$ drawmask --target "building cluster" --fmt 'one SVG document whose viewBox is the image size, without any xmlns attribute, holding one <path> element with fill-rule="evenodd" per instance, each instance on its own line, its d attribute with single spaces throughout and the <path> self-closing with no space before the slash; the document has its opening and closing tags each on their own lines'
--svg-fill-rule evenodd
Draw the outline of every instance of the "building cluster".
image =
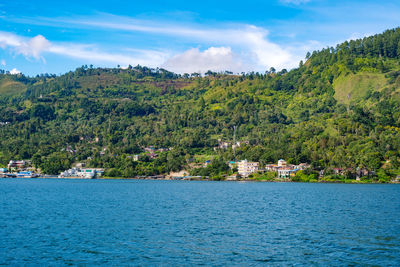
<svg viewBox="0 0 400 267">
<path fill-rule="evenodd" d="M 82 168 L 74 167 L 74 168 L 67 170 L 63 172 L 59 175 L 59 178 L 83 178 L 90 179 L 97 178 L 103 176 L 104 172 L 104 169 L 98 168 Z"/>
<path fill-rule="evenodd" d="M 20 160 L 10 160 L 8 166 L 7 166 L 9 170 L 22 170 L 26 168 L 31 166 L 31 162 L 30 161 Z"/>
<path fill-rule="evenodd" d="M 243 160 L 237 163 L 238 170 L 238 174 L 242 177 L 246 178 L 250 176 L 250 174 L 258 172 L 278 172 L 278 177 L 286 179 L 291 177 L 295 175 L 298 171 L 307 169 L 311 166 L 306 163 L 302 163 L 298 165 L 287 164 L 286 160 L 280 159 L 277 164 L 266 164 L 265 168 L 261 168 L 259 162 L 252 162 L 245 160 Z"/>
<path fill-rule="evenodd" d="M 250 162 L 246 160 L 241 160 L 243 161 L 238 162 L 237 166 L 238 168 L 238 174 L 242 177 L 246 177 L 246 178 L 251 174 L 259 171 L 259 163 L 257 162 Z"/>
<path fill-rule="evenodd" d="M 221 141 L 221 139 L 219 139 L 218 142 L 218 146 L 214 147 L 214 151 L 221 150 L 226 150 L 230 147 L 232 147 L 233 150 L 246 144 L 248 145 L 249 143 L 249 141 L 245 141 L 229 142 Z"/>
<path fill-rule="evenodd" d="M 10 177 L 29 178 L 37 177 L 39 176 L 35 171 L 31 164 L 31 161 L 27 160 L 10 160 L 7 166 L 7 168 L 0 168 L 0 177 Z"/>
<path fill-rule="evenodd" d="M 146 154 L 147 155 L 152 159 L 154 159 L 158 157 L 158 153 L 165 152 L 170 150 L 173 148 L 155 148 L 154 146 L 151 146 L 143 148 Z M 136 161 L 139 160 L 139 155 L 134 155 L 137 156 L 138 156 Z"/>
</svg>

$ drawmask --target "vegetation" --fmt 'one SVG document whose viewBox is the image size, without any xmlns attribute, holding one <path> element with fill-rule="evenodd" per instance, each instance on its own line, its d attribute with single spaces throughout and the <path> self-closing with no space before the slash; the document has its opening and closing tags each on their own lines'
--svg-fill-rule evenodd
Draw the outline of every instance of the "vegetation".
<svg viewBox="0 0 400 267">
<path fill-rule="evenodd" d="M 290 163 L 310 162 L 317 171 L 338 168 L 349 170 L 345 177 L 353 180 L 357 169 L 366 169 L 370 174 L 369 180 L 386 182 L 400 174 L 400 27 L 371 37 L 343 43 L 334 48 L 328 48 L 308 54 L 306 63 L 300 62 L 299 67 L 290 71 L 276 72 L 273 68 L 265 73 L 245 73 L 238 75 L 208 72 L 202 77 L 198 73 L 179 75 L 160 69 L 154 69 L 138 66 L 125 69 L 106 69 L 84 66 L 60 76 L 46 74 L 35 77 L 19 75 L 0 74 L 0 163 L 4 165 L 11 159 L 32 159 L 34 165 L 46 172 L 55 174 L 77 162 L 84 161 L 90 166 L 107 168 L 106 175 L 127 177 L 165 173 L 179 170 L 203 158 L 214 159 L 210 167 L 193 170 L 193 174 L 219 177 L 228 171 L 226 161 L 245 159 L 266 163 L 275 162 L 280 158 L 285 158 Z M 214 149 L 219 140 L 232 142 L 235 136 L 236 140 L 249 142 L 236 149 Z M 312 181 L 319 178 L 315 173 L 299 173 L 293 180 Z M 155 159 L 142 149 L 151 146 L 158 148 L 172 148 L 167 151 L 159 152 Z M 134 154 L 141 154 L 141 161 L 133 161 Z M 326 179 L 337 179 L 332 175 Z"/>
</svg>

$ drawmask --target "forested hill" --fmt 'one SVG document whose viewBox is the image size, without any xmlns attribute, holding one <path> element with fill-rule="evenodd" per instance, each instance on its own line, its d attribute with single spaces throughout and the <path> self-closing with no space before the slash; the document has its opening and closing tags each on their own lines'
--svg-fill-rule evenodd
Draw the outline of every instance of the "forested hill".
<svg viewBox="0 0 400 267">
<path fill-rule="evenodd" d="M 272 68 L 265 73 L 250 73 L 238 75 L 209 72 L 202 76 L 196 73 L 179 75 L 160 69 L 152 69 L 138 66 L 125 69 L 103 69 L 84 66 L 61 76 L 43 75 L 33 78 L 18 75 L 0 74 L 0 163 L 4 165 L 11 159 L 32 159 L 35 165 L 47 173 L 56 173 L 71 166 L 75 162 L 86 162 L 91 166 L 108 168 L 108 175 L 119 175 L 127 177 L 163 173 L 173 170 L 178 170 L 205 159 L 214 159 L 215 165 L 230 160 L 246 159 L 266 163 L 275 162 L 281 157 L 292 163 L 309 162 L 317 169 L 347 168 L 350 173 L 358 168 L 364 168 L 377 173 L 380 180 L 400 175 L 400 28 L 369 37 L 344 43 L 334 48 L 328 48 L 308 54 L 306 62 L 300 62 L 299 67 L 288 72 L 284 70 L 277 72 Z M 247 141 L 234 151 L 230 148 L 213 150 L 221 142 L 232 142 L 234 138 L 238 141 Z M 156 148 L 173 148 L 169 151 L 157 152 L 158 156 L 154 160 L 144 153 L 144 148 L 152 146 Z M 143 154 L 142 161 L 135 162 L 131 157 L 136 154 Z M 218 174 L 215 167 L 210 175 Z"/>
</svg>

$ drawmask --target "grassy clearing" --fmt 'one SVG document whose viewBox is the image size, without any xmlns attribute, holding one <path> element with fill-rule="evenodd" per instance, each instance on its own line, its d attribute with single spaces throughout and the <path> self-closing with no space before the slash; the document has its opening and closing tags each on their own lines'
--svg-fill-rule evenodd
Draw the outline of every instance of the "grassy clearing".
<svg viewBox="0 0 400 267">
<path fill-rule="evenodd" d="M 345 76 L 341 76 L 335 80 L 333 84 L 335 91 L 334 97 L 340 102 L 345 104 L 349 104 L 351 102 L 356 101 L 362 98 L 366 95 L 369 90 L 376 91 L 382 90 L 387 83 L 387 79 L 385 78 L 384 74 L 374 73 L 359 73 L 357 74 L 350 74 Z"/>
<path fill-rule="evenodd" d="M 0 94 L 3 96 L 15 95 L 23 92 L 26 90 L 26 86 L 23 84 L 19 82 L 13 81 L 6 79 L 4 79 L 0 81 Z"/>
</svg>

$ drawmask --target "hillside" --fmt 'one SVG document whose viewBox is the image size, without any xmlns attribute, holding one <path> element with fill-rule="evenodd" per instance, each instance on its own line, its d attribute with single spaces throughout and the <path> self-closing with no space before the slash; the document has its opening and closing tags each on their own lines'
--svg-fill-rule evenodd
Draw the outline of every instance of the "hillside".
<svg viewBox="0 0 400 267">
<path fill-rule="evenodd" d="M 47 75 L 31 78 L 20 75 L 0 74 L 0 122 L 11 122 L 6 125 L 0 125 L 0 162 L 4 165 L 11 159 L 32 159 L 34 164 L 47 173 L 56 173 L 71 166 L 73 162 L 84 161 L 90 166 L 107 168 L 109 176 L 121 176 L 128 177 L 164 173 L 201 164 L 204 159 L 212 159 L 215 167 L 207 169 L 208 175 L 217 175 L 224 171 L 224 161 L 245 159 L 269 163 L 284 158 L 293 163 L 310 162 L 315 170 L 324 169 L 327 173 L 334 168 L 347 169 L 350 178 L 358 168 L 369 170 L 378 179 L 386 181 L 400 174 L 400 66 L 399 53 L 400 29 L 394 29 L 378 35 L 345 43 L 307 55 L 307 61 L 291 71 L 270 72 L 239 75 L 208 73 L 204 78 L 195 73 L 179 75 L 160 69 L 152 69 L 138 66 L 125 69 L 106 69 L 82 67 L 60 76 Z M 221 142 L 231 142 L 235 139 L 243 144 L 236 149 L 213 149 Z M 136 154 L 142 154 L 142 160 L 136 162 L 131 158 Z M 151 153 L 152 149 L 167 148 L 156 152 L 157 158 Z"/>
</svg>

